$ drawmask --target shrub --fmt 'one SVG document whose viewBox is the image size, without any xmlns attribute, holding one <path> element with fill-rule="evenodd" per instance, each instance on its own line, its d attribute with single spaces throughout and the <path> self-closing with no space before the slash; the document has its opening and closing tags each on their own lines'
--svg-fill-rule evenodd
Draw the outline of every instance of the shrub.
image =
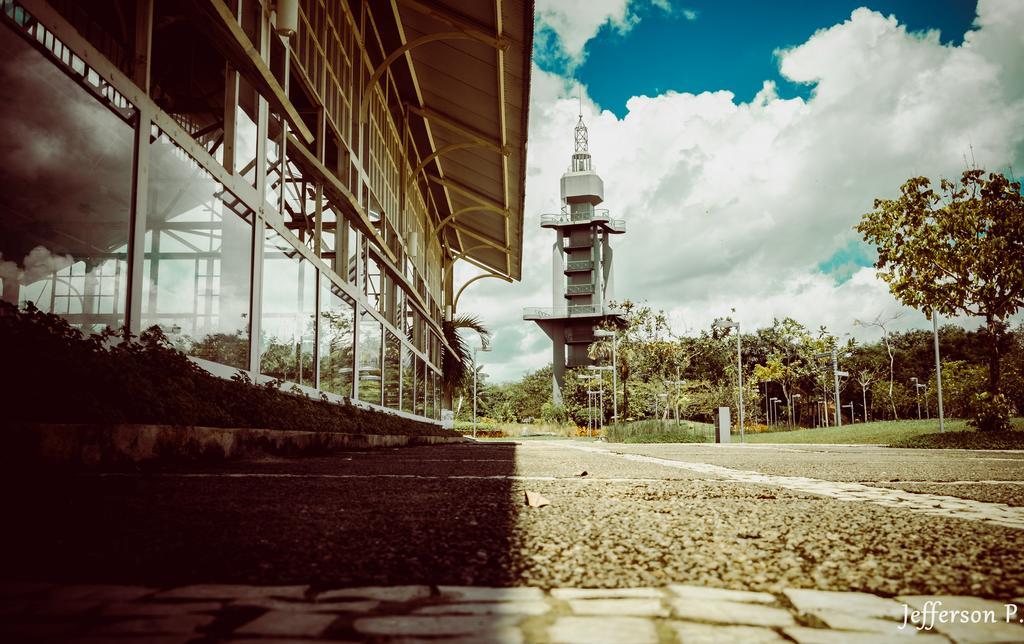
<svg viewBox="0 0 1024 644">
<path fill-rule="evenodd" d="M 0 401 L 8 421 L 35 423 L 157 424 L 166 425 L 261 428 L 367 434 L 371 433 L 417 435 L 447 433 L 438 426 L 352 406 L 311 399 L 299 392 L 280 390 L 280 380 L 257 386 L 241 371 L 231 381 L 213 376 L 172 346 L 158 327 L 152 327 L 136 337 L 124 330 L 85 335 L 59 316 L 44 313 L 29 304 L 23 311 L 7 303 L 0 302 L 0 355 L 5 356 L 0 375 Z"/>
<path fill-rule="evenodd" d="M 1000 393 L 993 395 L 988 391 L 975 396 L 974 409 L 974 414 L 967 424 L 985 432 L 1005 432 L 1010 430 L 1010 408 L 1006 396 Z"/>
</svg>

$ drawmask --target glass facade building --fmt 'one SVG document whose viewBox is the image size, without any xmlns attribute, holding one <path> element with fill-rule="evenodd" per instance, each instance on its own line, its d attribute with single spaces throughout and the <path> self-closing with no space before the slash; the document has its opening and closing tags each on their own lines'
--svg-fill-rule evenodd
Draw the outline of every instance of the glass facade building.
<svg viewBox="0 0 1024 644">
<path fill-rule="evenodd" d="M 135 333 L 156 324 L 174 345 L 219 376 L 246 370 L 256 380 L 278 379 L 312 393 L 434 419 L 441 411 L 442 321 L 455 307 L 452 265 L 461 260 L 504 279 L 520 278 L 523 190 L 533 3 L 324 0 L 197 0 L 190 2 L 116 0 L 106 3 L 0 0 L 0 138 L 0 289 L 2 300 L 59 314 L 84 331 L 126 326 Z"/>
</svg>

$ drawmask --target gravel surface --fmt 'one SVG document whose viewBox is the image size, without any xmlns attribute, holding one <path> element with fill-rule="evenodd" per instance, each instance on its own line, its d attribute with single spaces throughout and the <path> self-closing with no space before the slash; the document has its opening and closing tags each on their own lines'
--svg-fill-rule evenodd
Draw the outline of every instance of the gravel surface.
<svg viewBox="0 0 1024 644">
<path fill-rule="evenodd" d="M 960 593 L 1000 597 L 1024 595 L 1024 531 L 970 521 L 910 513 L 902 509 L 822 498 L 763 485 L 734 483 L 670 468 L 545 444 L 487 444 L 341 453 L 317 459 L 252 461 L 213 466 L 164 468 L 158 471 L 9 478 L 0 482 L 7 526 L 0 551 L 0 568 L 8 578 L 160 585 L 200 583 L 314 584 L 319 587 L 404 583 L 566 586 L 639 586 L 680 582 L 741 589 L 777 591 L 792 586 L 882 593 Z M 844 480 L 875 480 L 876 453 L 772 452 L 745 453 L 735 449 L 684 457 L 731 467 L 768 470 L 770 465 L 784 465 L 787 473 L 816 476 L 827 461 Z M 1019 476 L 1022 460 L 969 463 L 953 474 L 949 459 L 921 459 L 900 466 L 893 460 L 881 465 L 917 482 L 961 478 L 966 469 L 985 479 Z M 543 494 L 552 504 L 538 509 L 524 506 L 526 490 Z M 666 458 L 687 448 L 636 446 Z M 560 480 L 513 480 L 509 476 L 554 476 Z M 982 471 L 982 464 L 1002 469 L 999 475 Z"/>
<path fill-rule="evenodd" d="M 621 453 L 643 454 L 683 461 L 708 463 L 743 470 L 751 470 L 773 475 L 802 476 L 835 481 L 861 481 L 865 482 L 1015 480 L 1024 480 L 1024 453 L 968 450 L 900 450 L 874 446 L 752 445 L 744 446 L 690 445 L 634 445 L 608 444 L 605 448 Z"/>
</svg>

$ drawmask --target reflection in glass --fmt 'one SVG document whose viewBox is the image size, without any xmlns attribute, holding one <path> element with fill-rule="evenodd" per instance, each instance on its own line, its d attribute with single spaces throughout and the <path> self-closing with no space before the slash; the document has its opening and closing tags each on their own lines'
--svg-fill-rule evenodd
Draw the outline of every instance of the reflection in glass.
<svg viewBox="0 0 1024 644">
<path fill-rule="evenodd" d="M 415 413 L 419 415 L 423 415 L 425 398 L 424 387 L 425 381 L 425 364 L 421 357 L 415 357 L 416 381 L 417 384 L 415 402 Z"/>
<path fill-rule="evenodd" d="M 360 246 L 359 233 L 345 219 L 344 230 L 347 237 L 347 256 L 343 259 L 343 263 L 340 267 L 340 273 L 344 279 L 350 283 L 358 286 Z"/>
<path fill-rule="evenodd" d="M 428 368 L 426 372 L 425 403 L 425 410 L 424 414 L 430 419 L 434 416 L 435 399 L 434 384 L 434 372 Z"/>
<path fill-rule="evenodd" d="M 437 372 L 432 372 L 432 384 L 433 400 L 434 402 L 433 407 L 434 411 L 431 417 L 435 419 L 440 419 L 441 406 L 441 402 L 439 394 L 439 388 L 440 377 Z"/>
<path fill-rule="evenodd" d="M 358 375 L 359 382 L 358 387 L 360 400 L 376 404 L 382 404 L 381 370 L 382 350 L 382 324 L 366 310 L 362 310 L 360 314 L 358 343 L 359 342 L 358 354 L 359 358 Z"/>
<path fill-rule="evenodd" d="M 290 242 L 271 228 L 267 227 L 264 245 L 260 361 L 260 372 L 272 377 L 308 386 L 314 386 L 313 349 L 315 339 L 316 291 L 317 271 Z"/>
<path fill-rule="evenodd" d="M 226 93 L 225 72 L 227 63 L 215 39 L 199 26 L 199 20 L 183 13 L 182 2 L 152 2 L 152 24 L 159 27 L 153 29 L 150 53 L 151 84 L 150 89 L 151 97 L 159 108 L 165 112 L 219 163 L 223 164 L 225 136 L 224 117 Z M 83 8 L 90 3 L 78 2 Z M 105 2 L 96 4 L 112 5 L 116 3 Z M 99 18 L 99 7 L 94 10 Z M 119 8 L 115 13 L 121 15 Z"/>
<path fill-rule="evenodd" d="M 379 265 L 372 253 L 366 253 L 365 260 L 365 265 L 364 290 L 368 300 L 373 308 L 384 313 L 384 285 L 381 270 Z M 368 244 L 368 240 L 364 239 L 364 245 Z"/>
<path fill-rule="evenodd" d="M 348 397 L 352 397 L 352 387 L 354 335 L 354 302 L 339 288 L 324 277 L 322 281 L 319 337 L 320 345 L 320 388 L 325 391 Z"/>
<path fill-rule="evenodd" d="M 395 409 L 400 409 L 400 377 L 401 355 L 401 343 L 398 337 L 389 331 L 386 334 L 384 362 L 384 406 Z"/>
<path fill-rule="evenodd" d="M 0 117 L 0 159 L 0 292 L 4 301 L 21 305 L 32 302 L 43 311 L 61 314 L 73 324 L 91 331 L 124 325 L 127 287 L 127 241 L 129 237 L 134 130 L 6 26 L 0 28 L 0 86 L 4 99 Z"/>
<path fill-rule="evenodd" d="M 257 129 L 259 96 L 255 89 L 249 84 L 244 75 L 238 74 L 238 100 L 236 108 L 236 114 L 234 158 L 234 173 L 247 179 L 249 185 L 256 186 L 258 129 Z"/>
<path fill-rule="evenodd" d="M 266 145 L 266 177 L 265 186 L 266 200 L 279 212 L 283 212 L 282 200 L 284 177 L 284 171 L 282 153 L 285 131 L 282 120 L 277 114 L 270 112 L 268 119 L 268 129 Z"/>
<path fill-rule="evenodd" d="M 320 256 L 331 268 L 336 268 L 336 232 L 338 224 L 338 217 L 332 208 L 324 207 L 321 214 L 322 222 L 322 228 L 320 244 Z"/>
<path fill-rule="evenodd" d="M 414 412 L 414 403 L 416 388 L 414 360 L 415 356 L 409 348 L 403 344 L 402 347 L 401 376 L 402 387 L 401 400 L 401 410 L 411 413 Z"/>
<path fill-rule="evenodd" d="M 211 176 L 193 159 L 162 132 L 155 129 L 156 138 L 151 141 L 142 310 L 143 328 L 158 324 L 174 345 L 187 354 L 239 368 L 248 368 L 253 212 Z"/>
</svg>

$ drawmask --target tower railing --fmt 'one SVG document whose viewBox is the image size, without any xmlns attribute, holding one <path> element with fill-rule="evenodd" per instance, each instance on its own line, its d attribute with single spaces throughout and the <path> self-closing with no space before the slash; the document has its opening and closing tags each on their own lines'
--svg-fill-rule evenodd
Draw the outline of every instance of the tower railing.
<svg viewBox="0 0 1024 644">
<path fill-rule="evenodd" d="M 590 212 L 576 213 L 547 213 L 541 215 L 541 225 L 563 225 L 575 223 L 585 223 L 593 221 L 616 222 L 620 222 L 624 228 L 625 220 L 616 220 L 610 219 L 609 209 L 596 209 Z"/>
<path fill-rule="evenodd" d="M 625 311 L 621 309 L 606 306 L 596 305 L 573 305 L 562 307 L 528 307 L 523 309 L 523 318 L 536 318 L 540 319 L 551 318 L 562 318 L 578 316 L 591 316 L 595 315 L 612 316 L 620 316 L 625 315 Z"/>
</svg>

